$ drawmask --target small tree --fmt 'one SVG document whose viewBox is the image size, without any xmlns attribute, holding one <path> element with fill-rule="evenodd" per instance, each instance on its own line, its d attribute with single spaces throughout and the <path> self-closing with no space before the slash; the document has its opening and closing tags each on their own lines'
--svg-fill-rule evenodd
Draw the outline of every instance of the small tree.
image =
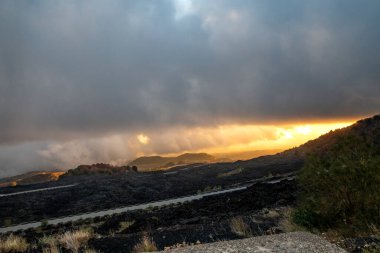
<svg viewBox="0 0 380 253">
<path fill-rule="evenodd" d="M 294 218 L 296 222 L 304 226 L 333 227 L 339 226 L 361 228 L 365 228 L 371 224 L 379 224 L 380 220 L 380 156 L 376 154 L 374 146 L 363 138 L 354 136 L 340 140 L 331 150 L 324 154 L 310 156 L 307 160 L 303 169 L 299 175 L 298 180 L 303 192 L 300 198 L 299 208 L 295 213 Z"/>
</svg>

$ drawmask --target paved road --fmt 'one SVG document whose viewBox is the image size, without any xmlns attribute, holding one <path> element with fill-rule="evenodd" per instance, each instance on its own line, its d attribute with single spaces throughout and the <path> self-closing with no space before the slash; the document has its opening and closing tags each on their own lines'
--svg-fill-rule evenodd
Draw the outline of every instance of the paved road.
<svg viewBox="0 0 380 253">
<path fill-rule="evenodd" d="M 17 192 L 5 194 L 0 194 L 0 197 L 5 197 L 17 195 L 30 193 L 37 192 L 45 191 L 50 190 L 65 188 L 73 187 L 79 184 L 72 184 L 70 185 L 59 186 L 53 187 L 43 188 L 32 190 Z"/>
<path fill-rule="evenodd" d="M 267 236 L 254 237 L 240 240 L 225 241 L 207 244 L 202 244 L 164 251 L 170 253 L 260 253 L 316 253 L 344 253 L 346 251 L 318 236 L 310 233 L 302 232 L 295 232 L 291 233 L 287 233 Z"/>
<path fill-rule="evenodd" d="M 106 210 L 65 217 L 52 219 L 47 220 L 49 224 L 56 224 L 69 222 L 78 220 L 83 219 L 99 217 L 109 215 L 136 210 L 140 210 L 145 209 L 151 207 L 159 207 L 178 203 L 182 203 L 195 200 L 200 199 L 204 197 L 242 190 L 246 189 L 249 186 L 244 186 L 218 191 L 205 193 L 194 195 L 176 198 L 165 200 L 130 206 L 125 207 Z M 0 233 L 13 232 L 19 230 L 23 230 L 31 228 L 35 228 L 41 226 L 41 222 L 33 222 L 7 227 L 0 227 Z"/>
<path fill-rule="evenodd" d="M 111 209 L 87 213 L 64 217 L 56 218 L 47 220 L 48 224 L 55 224 L 64 223 L 68 222 L 75 221 L 82 219 L 99 217 L 136 210 L 140 210 L 145 209 L 149 207 L 159 207 L 168 205 L 173 204 L 182 203 L 195 200 L 200 199 L 204 197 L 242 190 L 243 190 L 256 183 L 265 181 L 270 184 L 275 184 L 280 182 L 283 180 L 294 180 L 294 176 L 290 174 L 285 174 L 282 176 L 287 176 L 280 179 L 271 180 L 265 179 L 259 179 L 253 180 L 246 185 L 223 190 L 212 192 L 204 193 L 193 195 L 180 197 L 166 200 L 158 201 L 142 204 L 137 205 Z M 0 233 L 13 232 L 19 230 L 23 230 L 31 228 L 35 228 L 41 226 L 41 221 L 25 223 L 13 226 L 5 227 L 0 227 Z M 70 187 L 76 186 L 77 184 L 72 185 L 60 186 L 33 190 L 15 193 L 6 194 L 9 196 L 34 192 L 57 189 L 61 188 Z"/>
</svg>

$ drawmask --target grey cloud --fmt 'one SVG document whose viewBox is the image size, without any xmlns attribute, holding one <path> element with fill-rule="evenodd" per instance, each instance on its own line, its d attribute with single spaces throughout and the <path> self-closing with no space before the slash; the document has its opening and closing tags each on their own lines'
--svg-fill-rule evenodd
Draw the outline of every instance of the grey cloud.
<svg viewBox="0 0 380 253">
<path fill-rule="evenodd" d="M 368 0 L 303 1 L 299 0 L 281 1 L 225 1 L 177 0 L 187 2 L 190 9 L 176 10 L 180 5 L 168 0 L 162 1 L 145 0 L 135 1 L 18 1 L 5 0 L 0 2 L 0 143 L 5 146 L 17 143 L 31 142 L 70 141 L 80 138 L 99 138 L 122 132 L 148 131 L 176 126 L 209 126 L 232 122 L 257 122 L 361 116 L 377 113 L 380 106 L 380 43 L 379 16 L 380 2 Z"/>
</svg>

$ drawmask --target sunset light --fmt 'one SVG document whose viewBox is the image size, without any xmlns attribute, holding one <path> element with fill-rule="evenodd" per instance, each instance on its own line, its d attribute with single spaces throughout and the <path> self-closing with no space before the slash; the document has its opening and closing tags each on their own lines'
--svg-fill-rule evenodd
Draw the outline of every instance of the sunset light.
<svg viewBox="0 0 380 253">
<path fill-rule="evenodd" d="M 138 141 L 142 144 L 144 144 L 144 145 L 149 143 L 149 137 L 141 133 L 142 134 L 137 135 L 137 137 Z"/>
<path fill-rule="evenodd" d="M 286 149 L 294 147 L 316 138 L 330 131 L 348 126 L 354 123 L 356 121 L 345 121 L 343 122 L 312 123 L 300 124 L 292 124 L 290 123 L 282 125 L 233 125 L 221 126 L 215 129 L 204 129 L 192 130 L 192 135 L 201 135 L 218 140 L 225 145 L 216 146 L 199 150 L 206 152 L 222 152 L 223 150 L 234 151 L 260 150 L 263 149 Z"/>
<path fill-rule="evenodd" d="M 89 252 L 93 253 L 140 252 L 304 252 L 377 252 L 380 242 L 375 242 L 380 228 L 380 28 L 380 0 L 309 1 L 247 0 L 83 0 L 0 0 L 0 252 Z"/>
</svg>

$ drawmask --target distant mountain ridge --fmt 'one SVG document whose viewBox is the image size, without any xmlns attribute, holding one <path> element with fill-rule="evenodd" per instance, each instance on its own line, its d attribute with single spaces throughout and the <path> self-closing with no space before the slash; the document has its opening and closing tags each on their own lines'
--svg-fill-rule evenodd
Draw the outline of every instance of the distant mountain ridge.
<svg viewBox="0 0 380 253">
<path fill-rule="evenodd" d="M 370 144 L 372 144 L 380 155 L 380 115 L 376 115 L 372 117 L 360 120 L 352 125 L 344 128 L 335 130 L 325 134 L 316 139 L 311 140 L 300 146 L 272 155 L 265 155 L 246 160 L 233 162 L 229 164 L 233 167 L 242 167 L 246 168 L 265 165 L 271 166 L 276 165 L 287 164 L 298 161 L 302 162 L 308 154 L 322 154 L 329 151 L 340 139 L 355 136 L 360 138 Z M 179 165 L 195 164 L 200 163 L 214 163 L 221 162 L 220 158 L 206 153 L 186 153 L 181 155 L 173 157 L 153 156 L 145 156 L 135 159 L 126 166 L 119 167 L 106 164 L 82 165 L 78 166 L 76 172 L 81 172 L 78 174 L 83 174 L 95 172 L 99 173 L 115 173 L 118 171 L 136 171 L 135 165 L 140 171 L 165 169 Z M 41 171 L 37 172 L 30 172 L 17 176 L 0 179 L 0 187 L 45 182 L 58 179 L 64 172 L 56 171 L 52 172 Z"/>
<path fill-rule="evenodd" d="M 173 157 L 153 156 L 146 156 L 140 157 L 134 160 L 127 165 L 132 166 L 137 166 L 139 170 L 154 170 L 167 168 L 178 165 L 182 165 L 198 163 L 208 163 L 216 161 L 215 157 L 209 154 L 205 153 L 186 153 L 181 155 Z"/>
<path fill-rule="evenodd" d="M 225 153 L 217 153 L 213 154 L 216 158 L 218 161 L 227 162 L 232 162 L 240 160 L 247 160 L 255 158 L 262 156 L 273 155 L 279 153 L 283 151 L 283 149 L 266 149 L 262 150 L 259 150 L 241 151 Z"/>
</svg>

